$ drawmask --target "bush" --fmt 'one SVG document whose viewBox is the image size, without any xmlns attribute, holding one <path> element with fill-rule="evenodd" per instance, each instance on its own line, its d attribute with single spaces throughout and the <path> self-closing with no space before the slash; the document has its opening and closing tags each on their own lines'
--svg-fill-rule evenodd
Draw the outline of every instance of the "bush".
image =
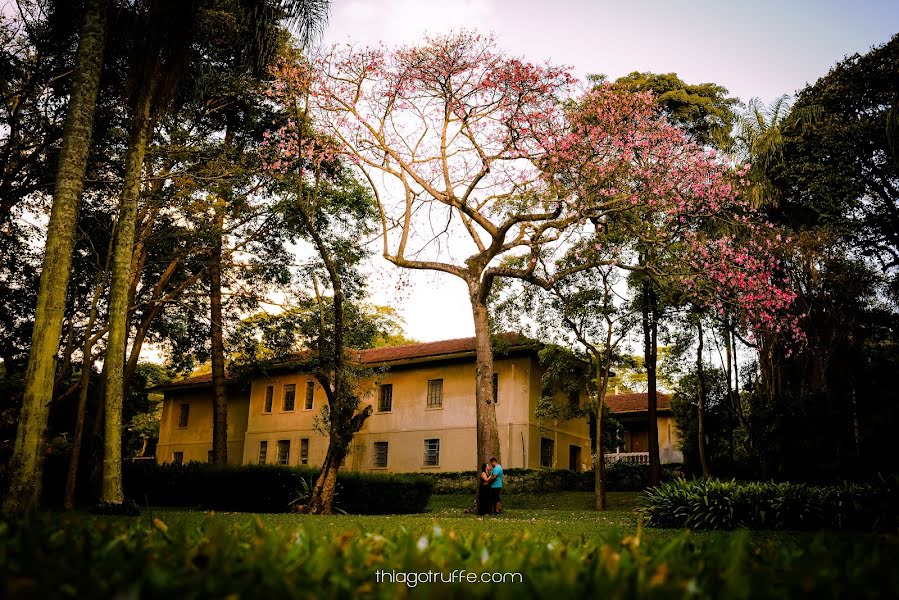
<svg viewBox="0 0 899 600">
<path fill-rule="evenodd" d="M 684 527 L 696 529 L 730 529 L 734 528 L 807 530 L 812 529 L 841 529 L 895 531 L 899 526 L 899 479 L 894 478 L 869 484 L 845 484 L 838 486 L 816 487 L 794 483 L 756 482 L 742 483 L 712 479 L 677 480 L 643 493 L 644 506 L 640 509 L 649 525 L 659 527 Z"/>
<path fill-rule="evenodd" d="M 317 477 L 318 470 L 269 465 L 221 466 L 193 462 L 182 465 L 147 463 L 124 464 L 124 479 L 125 495 L 143 505 L 201 508 L 208 510 L 243 512 L 288 512 L 292 504 Z M 338 475 L 335 507 L 353 514 L 393 514 L 425 512 L 434 484 L 426 479 L 411 475 L 396 475 L 343 472 Z"/>
<path fill-rule="evenodd" d="M 581 472 L 558 469 L 525 469 L 512 468 L 504 470 L 504 487 L 508 493 L 546 493 L 568 491 L 592 491 L 594 487 L 594 474 L 592 470 Z M 641 491 L 647 487 L 649 470 L 647 465 L 619 461 L 605 468 L 606 491 Z M 433 481 L 435 486 L 434 491 L 438 494 L 474 493 L 477 476 L 474 471 L 458 472 L 426 473 L 421 476 Z M 683 475 L 680 464 L 662 465 L 662 481 L 669 481 Z"/>
</svg>

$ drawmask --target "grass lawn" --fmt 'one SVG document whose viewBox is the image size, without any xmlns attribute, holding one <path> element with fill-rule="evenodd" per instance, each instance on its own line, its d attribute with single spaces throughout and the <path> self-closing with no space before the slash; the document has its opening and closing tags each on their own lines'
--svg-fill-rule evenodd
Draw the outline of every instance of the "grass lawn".
<svg viewBox="0 0 899 600">
<path fill-rule="evenodd" d="M 7 597 L 36 598 L 65 597 L 191 598 L 368 597 L 487 597 L 512 598 L 556 596 L 622 597 L 793 598 L 815 594 L 819 598 L 894 597 L 899 588 L 899 546 L 895 537 L 845 533 L 755 532 L 689 532 L 639 527 L 636 493 L 610 493 L 607 513 L 591 511 L 591 493 L 566 493 L 507 496 L 504 515 L 480 518 L 463 512 L 473 499 L 466 495 L 434 495 L 428 514 L 381 516 L 338 515 L 321 517 L 288 514 L 207 513 L 198 511 L 146 508 L 140 518 L 94 517 L 79 513 L 45 513 L 29 524 L 0 524 L 0 572 Z M 459 569 L 521 574 L 521 583 L 420 583 L 413 588 L 404 583 L 377 583 L 377 570 L 450 573 Z"/>
</svg>

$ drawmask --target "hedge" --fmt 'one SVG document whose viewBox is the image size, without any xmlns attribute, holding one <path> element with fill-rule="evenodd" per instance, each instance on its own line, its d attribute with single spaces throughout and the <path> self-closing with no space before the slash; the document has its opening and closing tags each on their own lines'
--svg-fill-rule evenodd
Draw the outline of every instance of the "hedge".
<svg viewBox="0 0 899 600">
<path fill-rule="evenodd" d="M 799 483 L 752 482 L 742 483 L 712 479 L 677 480 L 646 491 L 642 496 L 644 505 L 640 510 L 649 526 L 701 529 L 730 529 L 734 528 L 804 530 L 831 529 L 890 531 L 899 531 L 899 478 L 894 477 L 873 483 L 861 484 L 846 483 L 832 486 L 811 486 Z"/>
<path fill-rule="evenodd" d="M 149 462 L 124 464 L 124 494 L 141 505 L 200 508 L 206 510 L 241 512 L 286 512 L 292 510 L 293 503 L 299 503 L 318 475 L 318 470 L 270 465 L 219 466 L 193 462 L 181 465 L 173 464 L 159 464 Z M 425 512 L 434 487 L 432 481 L 413 475 L 398 475 L 347 472 L 339 473 L 335 501 L 335 508 L 354 514 L 396 514 Z"/>
<path fill-rule="evenodd" d="M 581 472 L 558 469 L 527 469 L 512 468 L 504 470 L 504 486 L 508 493 L 542 493 L 568 491 L 592 491 L 594 487 L 594 474 L 593 470 Z M 605 472 L 607 491 L 641 491 L 647 487 L 649 476 L 648 465 L 620 461 L 606 467 Z M 438 494 L 452 494 L 473 492 L 477 477 L 474 471 L 465 472 L 444 472 L 420 474 L 435 484 L 434 492 Z M 670 481 L 682 475 L 681 465 L 662 465 L 662 481 Z"/>
</svg>

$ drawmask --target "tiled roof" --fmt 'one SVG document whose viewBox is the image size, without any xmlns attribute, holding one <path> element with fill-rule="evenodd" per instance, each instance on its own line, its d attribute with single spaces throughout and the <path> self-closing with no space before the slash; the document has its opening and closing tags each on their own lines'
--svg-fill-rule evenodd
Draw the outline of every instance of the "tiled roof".
<svg viewBox="0 0 899 600">
<path fill-rule="evenodd" d="M 606 404 L 616 413 L 631 412 L 645 412 L 648 408 L 648 394 L 644 393 L 625 393 L 621 394 L 606 395 L 605 400 Z M 670 410 L 670 394 L 657 393 L 657 410 Z"/>
<path fill-rule="evenodd" d="M 396 363 L 421 359 L 437 358 L 446 356 L 474 354 L 476 349 L 474 337 L 469 337 L 431 342 L 367 349 L 358 352 L 359 359 L 362 364 L 374 365 Z M 515 333 L 502 333 L 494 336 L 494 347 L 519 348 L 534 344 L 534 341 Z M 156 389 L 170 389 L 176 387 L 198 385 L 211 382 L 212 378 L 211 372 L 172 382 Z M 302 355 L 293 356 L 294 361 L 301 359 Z"/>
<path fill-rule="evenodd" d="M 434 357 L 464 353 L 473 353 L 476 349 L 474 337 L 447 340 L 398 346 L 374 348 L 361 351 L 361 359 L 364 364 L 376 364 L 410 359 Z M 499 344 L 511 347 L 518 347 L 534 342 L 516 333 L 503 333 L 494 337 Z"/>
</svg>

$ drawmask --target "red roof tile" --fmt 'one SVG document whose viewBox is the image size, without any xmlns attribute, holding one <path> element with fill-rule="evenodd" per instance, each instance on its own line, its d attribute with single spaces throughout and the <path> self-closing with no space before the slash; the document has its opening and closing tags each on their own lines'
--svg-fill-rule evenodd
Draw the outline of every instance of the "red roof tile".
<svg viewBox="0 0 899 600">
<path fill-rule="evenodd" d="M 622 394 L 607 395 L 605 399 L 606 404 L 616 413 L 627 412 L 645 412 L 648 408 L 648 394 L 644 393 L 626 393 Z M 670 394 L 657 393 L 657 408 L 660 410 L 670 410 Z"/>
<path fill-rule="evenodd" d="M 475 337 L 470 337 L 398 346 L 374 348 L 361 351 L 361 359 L 364 364 L 373 364 L 419 358 L 435 357 L 455 354 L 476 352 Z M 496 336 L 500 344 L 508 346 L 521 346 L 531 342 L 526 338 L 515 333 L 504 333 Z"/>
</svg>

